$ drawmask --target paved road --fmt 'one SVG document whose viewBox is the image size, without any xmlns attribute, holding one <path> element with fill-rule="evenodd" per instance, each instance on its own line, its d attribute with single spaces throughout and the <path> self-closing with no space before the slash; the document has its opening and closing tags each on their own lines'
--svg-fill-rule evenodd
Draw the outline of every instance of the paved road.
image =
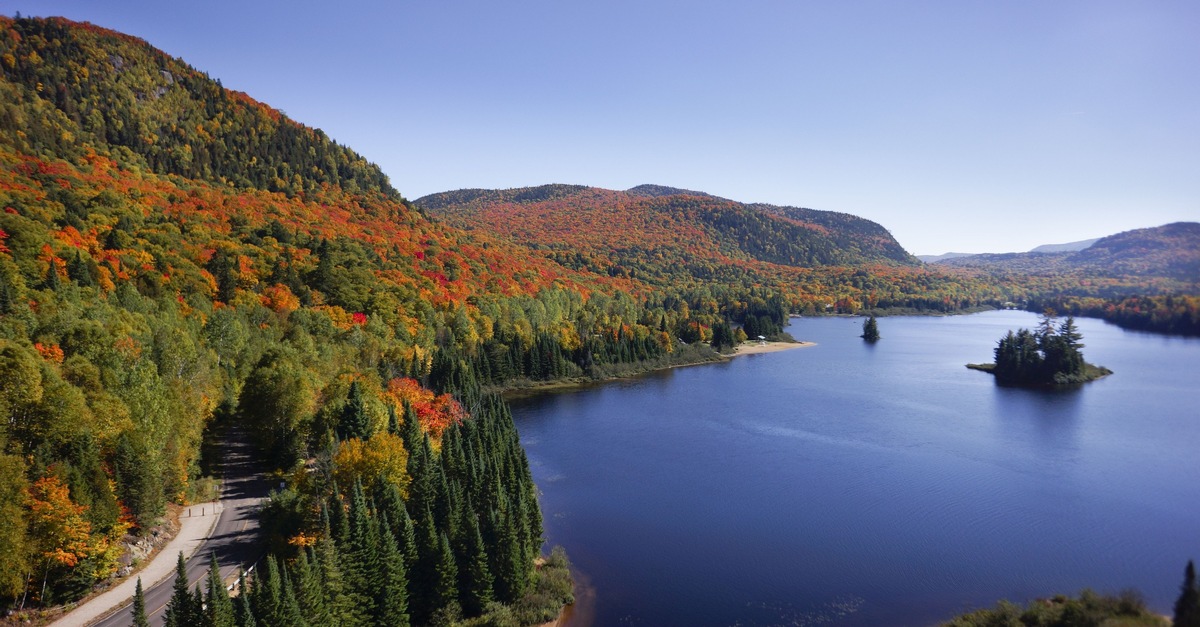
<svg viewBox="0 0 1200 627">
<path fill-rule="evenodd" d="M 223 478 L 223 486 L 218 508 L 219 516 L 208 537 L 186 562 L 190 585 L 194 587 L 206 577 L 211 554 L 216 554 L 223 579 L 229 581 L 235 579 L 240 568 L 249 567 L 261 556 L 262 548 L 257 516 L 258 507 L 269 491 L 270 484 L 254 461 L 254 452 L 248 443 L 245 432 L 235 428 L 228 431 L 222 444 L 220 473 Z M 129 627 L 132 623 L 131 599 L 124 596 L 119 608 L 88 608 L 88 604 L 100 601 L 99 596 L 54 623 L 55 627 L 86 624 L 98 627 Z M 151 625 L 162 625 L 165 620 L 165 608 L 172 594 L 178 553 L 163 550 L 154 561 L 164 560 L 170 565 L 165 577 L 152 585 L 147 579 L 143 579 L 147 611 Z M 87 620 L 79 623 L 79 616 L 91 614 Z M 161 566 L 156 569 L 160 574 L 165 571 Z M 204 510 L 205 515 L 211 516 L 211 510 Z M 104 616 L 98 620 L 91 619 L 96 616 Z M 150 571 L 148 565 L 142 572 Z"/>
</svg>

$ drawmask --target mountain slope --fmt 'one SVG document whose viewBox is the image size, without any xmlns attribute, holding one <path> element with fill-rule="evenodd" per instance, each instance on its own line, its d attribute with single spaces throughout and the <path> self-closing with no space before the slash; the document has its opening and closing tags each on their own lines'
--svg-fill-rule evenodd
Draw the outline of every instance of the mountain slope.
<svg viewBox="0 0 1200 627">
<path fill-rule="evenodd" d="M 1038 246 L 1028 251 L 1034 253 L 1044 253 L 1071 252 L 1083 250 L 1098 242 L 1099 238 L 1078 241 L 1060 244 L 1051 244 Z"/>
<path fill-rule="evenodd" d="M 917 255 L 917 258 L 923 262 L 929 264 L 938 263 L 946 260 L 963 257 L 972 256 L 972 253 L 963 253 L 949 252 L 939 255 Z"/>
<path fill-rule="evenodd" d="M 101 144 L 125 148 L 142 157 L 154 171 L 247 188 L 293 193 L 318 190 L 324 185 L 338 186 L 350 193 L 373 192 L 398 200 L 399 195 L 382 172 L 353 151 L 331 141 L 322 131 L 301 125 L 243 93 L 223 89 L 219 82 L 135 38 L 85 23 L 79 24 L 58 17 L 41 20 L 4 20 L 3 57 L 5 79 L 4 100 L 17 106 L 6 107 L 0 127 L 23 130 L 14 147 L 29 153 L 44 153 L 72 159 L 82 156 L 84 146 Z"/>
<path fill-rule="evenodd" d="M 67 19 L 0 19 L 0 373 L 0 564 L 0 605 L 19 598 L 26 609 L 73 601 L 119 568 L 127 532 L 149 534 L 171 503 L 211 498 L 210 462 L 200 446 L 219 424 L 235 421 L 247 431 L 268 463 L 290 480 L 264 513 L 281 559 L 295 557 L 297 538 L 324 543 L 324 555 L 341 563 L 351 558 L 344 537 L 326 537 L 318 512 L 323 509 L 395 523 L 372 537 L 409 537 L 443 539 L 416 547 L 419 559 L 433 565 L 453 541 L 452 559 L 466 559 L 458 523 L 470 520 L 483 539 L 470 559 L 493 555 L 494 588 L 475 592 L 517 608 L 534 581 L 542 524 L 526 461 L 505 406 L 480 385 L 522 376 L 581 375 L 580 354 L 598 367 L 669 353 L 639 320 L 629 280 L 574 271 L 483 233 L 469 234 L 430 220 L 403 200 L 379 169 L 327 137 L 235 92 L 138 39 Z M 457 583 L 411 573 L 424 597 L 410 593 L 408 610 L 415 621 L 430 622 L 434 593 L 483 614 Z M 663 325 L 699 323 L 684 316 L 663 314 Z M 322 472 L 306 474 L 304 462 L 315 459 Z M 371 613 L 371 622 L 395 625 L 399 621 Z M 496 367 L 479 377 L 478 359 Z M 370 492 L 371 512 L 363 511 L 364 490 Z M 434 458 L 443 437 L 454 443 Z"/>
<path fill-rule="evenodd" d="M 552 185 L 508 190 L 463 190 L 427 196 L 415 201 L 417 205 L 461 228 L 479 228 L 503 235 L 518 243 L 605 258 L 606 265 L 641 266 L 651 274 L 671 274 L 660 266 L 683 265 L 703 275 L 702 264 L 767 264 L 797 268 L 875 264 L 911 265 L 915 263 L 884 228 L 872 222 L 845 214 L 767 205 L 748 205 L 686 190 L 646 185 L 624 192 L 576 186 Z"/>
<path fill-rule="evenodd" d="M 1130 277 L 1167 279 L 1192 284 L 1200 283 L 1200 223 L 1180 222 L 1157 227 L 1132 230 L 1099 239 L 1089 246 L 1080 250 L 1061 252 L 1039 252 L 977 255 L 940 261 L 942 265 L 977 269 L 1001 273 L 1026 273 L 1030 274 L 1069 273 L 1099 277 Z"/>
</svg>

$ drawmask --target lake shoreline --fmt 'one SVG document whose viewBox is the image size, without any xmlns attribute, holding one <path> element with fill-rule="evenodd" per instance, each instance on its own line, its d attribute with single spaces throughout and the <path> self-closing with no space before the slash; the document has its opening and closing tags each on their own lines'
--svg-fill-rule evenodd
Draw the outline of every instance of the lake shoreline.
<svg viewBox="0 0 1200 627">
<path fill-rule="evenodd" d="M 532 396 L 540 394 L 586 388 L 615 381 L 630 380 L 652 373 L 687 367 L 728 362 L 736 357 L 777 352 L 815 346 L 816 342 L 800 341 L 791 342 L 779 341 L 759 341 L 741 343 L 732 353 L 717 353 L 710 359 L 665 365 L 626 375 L 596 378 L 582 377 L 549 381 L 531 382 L 527 385 L 496 390 L 507 400 Z"/>
<path fill-rule="evenodd" d="M 815 342 L 802 341 L 792 342 L 781 342 L 773 341 L 771 342 L 746 342 L 736 347 L 734 353 L 727 357 L 731 358 L 746 355 L 769 353 L 815 346 Z"/>
<path fill-rule="evenodd" d="M 846 624 L 939 624 L 968 609 L 992 607 L 1000 597 L 1022 604 L 1086 585 L 1105 591 L 1139 588 L 1153 611 L 1168 613 L 1178 591 L 1176 554 L 1193 521 L 1192 507 L 1147 507 L 1146 494 L 1164 494 L 1174 503 L 1194 503 L 1198 488 L 1178 472 L 1194 457 L 1195 423 L 1185 418 L 1198 401 L 1194 373 L 1200 365 L 1200 343 L 1130 332 L 1098 320 L 1078 319 L 1091 358 L 1122 375 L 1062 393 L 1011 389 L 963 365 L 992 351 L 996 334 L 1037 318 L 1024 311 L 998 311 L 971 316 L 880 318 L 884 340 L 872 347 L 859 339 L 861 319 L 801 319 L 786 329 L 798 339 L 815 341 L 819 351 L 730 361 L 712 368 L 688 368 L 565 394 L 543 394 L 513 401 L 513 415 L 539 488 L 547 542 L 568 547 L 576 572 L 590 574 L 595 591 L 592 624 L 788 624 L 855 611 Z M 557 627 L 586 627 L 578 609 Z M 738 354 L 766 349 L 754 342 Z M 999 566 L 981 571 L 982 560 Z M 763 587 L 766 579 L 788 583 Z"/>
</svg>

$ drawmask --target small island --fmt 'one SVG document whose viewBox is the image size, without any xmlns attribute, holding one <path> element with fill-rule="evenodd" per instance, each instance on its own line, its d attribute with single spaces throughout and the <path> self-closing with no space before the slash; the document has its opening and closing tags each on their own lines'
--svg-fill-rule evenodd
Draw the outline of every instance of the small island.
<svg viewBox="0 0 1200 627">
<path fill-rule="evenodd" d="M 880 336 L 875 315 L 871 315 L 863 324 L 863 332 L 861 336 L 859 336 L 869 343 L 873 343 L 879 340 Z"/>
<path fill-rule="evenodd" d="M 1079 350 L 1085 346 L 1080 341 L 1082 337 L 1072 317 L 1068 316 L 1060 325 L 1056 326 L 1053 312 L 1048 311 L 1043 316 L 1036 330 L 1020 329 L 1015 333 L 1010 330 L 1005 337 L 1000 339 L 995 350 L 995 362 L 984 364 L 966 364 L 969 368 L 994 374 L 1000 384 L 1034 387 L 1059 387 L 1079 385 L 1113 373 L 1107 368 L 1087 363 Z"/>
</svg>

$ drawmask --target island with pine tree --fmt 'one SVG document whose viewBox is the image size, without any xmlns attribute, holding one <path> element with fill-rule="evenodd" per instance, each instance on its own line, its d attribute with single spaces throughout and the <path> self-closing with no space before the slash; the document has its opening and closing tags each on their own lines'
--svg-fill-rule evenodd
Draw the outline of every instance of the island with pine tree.
<svg viewBox="0 0 1200 627">
<path fill-rule="evenodd" d="M 1072 317 L 1068 316 L 1062 323 L 1056 326 L 1053 312 L 1048 311 L 1043 316 L 1036 330 L 1021 329 L 1016 332 L 1010 331 L 1000 339 L 994 353 L 996 362 L 984 364 L 966 364 L 969 368 L 994 374 L 1000 384 L 1034 387 L 1058 387 L 1079 385 L 1113 373 L 1107 368 L 1086 363 L 1080 350 L 1085 346 L 1080 341 L 1082 337 Z"/>
</svg>

